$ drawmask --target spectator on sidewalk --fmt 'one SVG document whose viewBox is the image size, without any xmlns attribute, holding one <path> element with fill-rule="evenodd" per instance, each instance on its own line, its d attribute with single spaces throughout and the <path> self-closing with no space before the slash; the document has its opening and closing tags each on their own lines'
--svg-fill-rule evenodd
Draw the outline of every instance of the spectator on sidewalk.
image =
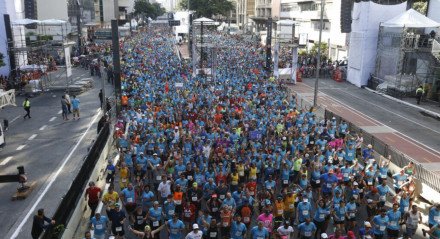
<svg viewBox="0 0 440 239">
<path fill-rule="evenodd" d="M 68 105 L 69 103 L 66 98 L 65 95 L 63 95 L 61 100 L 62 116 L 64 121 L 70 120 L 68 118 Z"/>
<path fill-rule="evenodd" d="M 416 89 L 416 94 L 417 104 L 419 105 L 422 98 L 425 92 L 424 93 L 424 89 L 422 85 L 418 85 L 420 86 Z"/>
<path fill-rule="evenodd" d="M 65 97 L 67 104 L 68 112 L 69 114 L 72 113 L 71 110 L 71 101 L 70 96 L 66 90 L 65 92 Z"/>
<path fill-rule="evenodd" d="M 25 98 L 25 101 L 23 103 L 23 107 L 26 112 L 26 115 L 22 118 L 26 119 L 26 117 L 31 118 L 30 113 L 30 103 L 29 98 Z"/>
<path fill-rule="evenodd" d="M 75 120 L 75 115 L 78 119 L 79 120 L 80 118 L 80 110 L 79 108 L 80 104 L 80 100 L 74 95 L 72 100 L 71 101 L 72 108 L 73 112 L 73 120 Z"/>
<path fill-rule="evenodd" d="M 45 216 L 44 211 L 44 209 L 38 209 L 37 213 L 33 218 L 33 222 L 32 226 L 31 235 L 33 239 L 38 239 L 43 231 L 44 231 L 55 225 L 55 221 Z"/>
</svg>

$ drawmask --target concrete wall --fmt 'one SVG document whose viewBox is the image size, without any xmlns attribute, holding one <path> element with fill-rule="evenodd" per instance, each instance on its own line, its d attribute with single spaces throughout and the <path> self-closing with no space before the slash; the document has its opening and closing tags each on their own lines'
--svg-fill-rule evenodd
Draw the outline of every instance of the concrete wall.
<svg viewBox="0 0 440 239">
<path fill-rule="evenodd" d="M 107 159 L 111 151 L 113 142 L 112 134 L 113 132 L 113 127 L 110 127 L 110 133 L 109 138 L 92 172 L 90 179 L 90 181 L 94 181 L 97 187 L 104 188 L 105 183 L 104 172 L 107 165 Z M 74 238 L 74 235 L 86 211 L 90 214 L 90 211 L 88 207 L 87 201 L 81 198 L 70 219 L 63 234 L 62 238 L 67 239 Z M 86 188 L 82 194 L 84 196 Z"/>
<path fill-rule="evenodd" d="M 67 1 L 65 0 L 37 0 L 37 4 L 38 20 L 55 19 L 64 20 L 68 21 L 68 12 Z"/>
</svg>

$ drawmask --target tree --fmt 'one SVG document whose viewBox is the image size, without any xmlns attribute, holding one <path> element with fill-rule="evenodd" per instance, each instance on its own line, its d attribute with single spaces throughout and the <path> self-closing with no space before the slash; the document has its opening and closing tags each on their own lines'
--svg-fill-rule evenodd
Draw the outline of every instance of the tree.
<svg viewBox="0 0 440 239">
<path fill-rule="evenodd" d="M 327 59 L 328 57 L 328 47 L 327 43 L 323 42 L 321 44 L 321 59 Z M 317 56 L 318 50 L 318 48 L 319 44 L 315 42 L 310 51 L 310 54 L 313 56 Z"/>
<path fill-rule="evenodd" d="M 428 6 L 427 0 L 419 0 L 414 2 L 412 8 L 420 13 L 424 15 L 426 15 L 428 9 L 427 8 L 427 4 Z"/>
<path fill-rule="evenodd" d="M 158 3 L 151 3 L 147 0 L 136 0 L 134 4 L 134 15 L 143 15 L 150 18 L 155 19 L 159 16 L 163 15 L 166 12 L 164 8 Z"/>
<path fill-rule="evenodd" d="M 179 5 L 179 9 L 188 9 L 188 1 L 189 3 L 189 8 L 191 11 L 195 11 L 195 17 L 206 17 L 210 18 L 216 15 L 221 15 L 225 17 L 229 16 L 231 11 L 235 10 L 234 4 L 229 0 L 180 0 Z"/>
</svg>

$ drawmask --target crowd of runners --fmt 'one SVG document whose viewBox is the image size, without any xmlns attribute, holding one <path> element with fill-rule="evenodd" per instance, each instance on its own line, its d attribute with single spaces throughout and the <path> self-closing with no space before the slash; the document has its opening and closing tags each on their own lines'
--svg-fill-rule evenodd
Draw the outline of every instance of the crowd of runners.
<svg viewBox="0 0 440 239">
<path fill-rule="evenodd" d="M 91 225 L 95 238 L 107 238 L 110 234 L 118 238 L 232 238 L 236 239 L 299 238 L 305 239 L 320 238 L 411 238 L 421 221 L 420 215 L 409 194 L 408 180 L 416 173 L 412 164 L 392 177 L 388 177 L 388 160 L 375 158 L 371 145 L 364 146 L 361 133 L 349 132 L 347 123 L 318 118 L 312 109 L 297 108 L 295 99 L 284 86 L 277 83 L 263 68 L 265 58 L 253 43 L 236 37 L 220 36 L 212 37 L 213 44 L 238 46 L 217 51 L 218 63 L 215 81 L 203 76 L 193 77 L 189 63 L 177 59 L 172 35 L 167 27 L 151 26 L 122 43 L 122 98 L 123 112 L 116 126 L 115 135 L 120 156 L 117 164 L 110 160 L 107 167 L 107 182 L 112 185 L 102 198 L 106 212 L 91 215 Z M 440 205 L 430 209 L 429 220 L 431 230 L 425 232 L 438 239 L 440 233 Z"/>
</svg>

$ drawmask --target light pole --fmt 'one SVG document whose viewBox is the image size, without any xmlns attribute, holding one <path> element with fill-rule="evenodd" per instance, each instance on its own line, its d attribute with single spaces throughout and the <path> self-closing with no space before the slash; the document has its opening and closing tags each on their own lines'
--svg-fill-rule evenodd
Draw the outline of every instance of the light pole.
<svg viewBox="0 0 440 239">
<path fill-rule="evenodd" d="M 316 75 L 314 91 L 314 101 L 313 106 L 316 107 L 317 105 L 318 90 L 319 80 L 319 76 L 321 65 L 321 52 L 322 34 L 323 26 L 324 22 L 323 19 L 325 3 L 325 0 L 321 0 L 321 4 L 320 21 L 320 27 L 319 36 L 318 47 L 317 60 Z"/>
</svg>

